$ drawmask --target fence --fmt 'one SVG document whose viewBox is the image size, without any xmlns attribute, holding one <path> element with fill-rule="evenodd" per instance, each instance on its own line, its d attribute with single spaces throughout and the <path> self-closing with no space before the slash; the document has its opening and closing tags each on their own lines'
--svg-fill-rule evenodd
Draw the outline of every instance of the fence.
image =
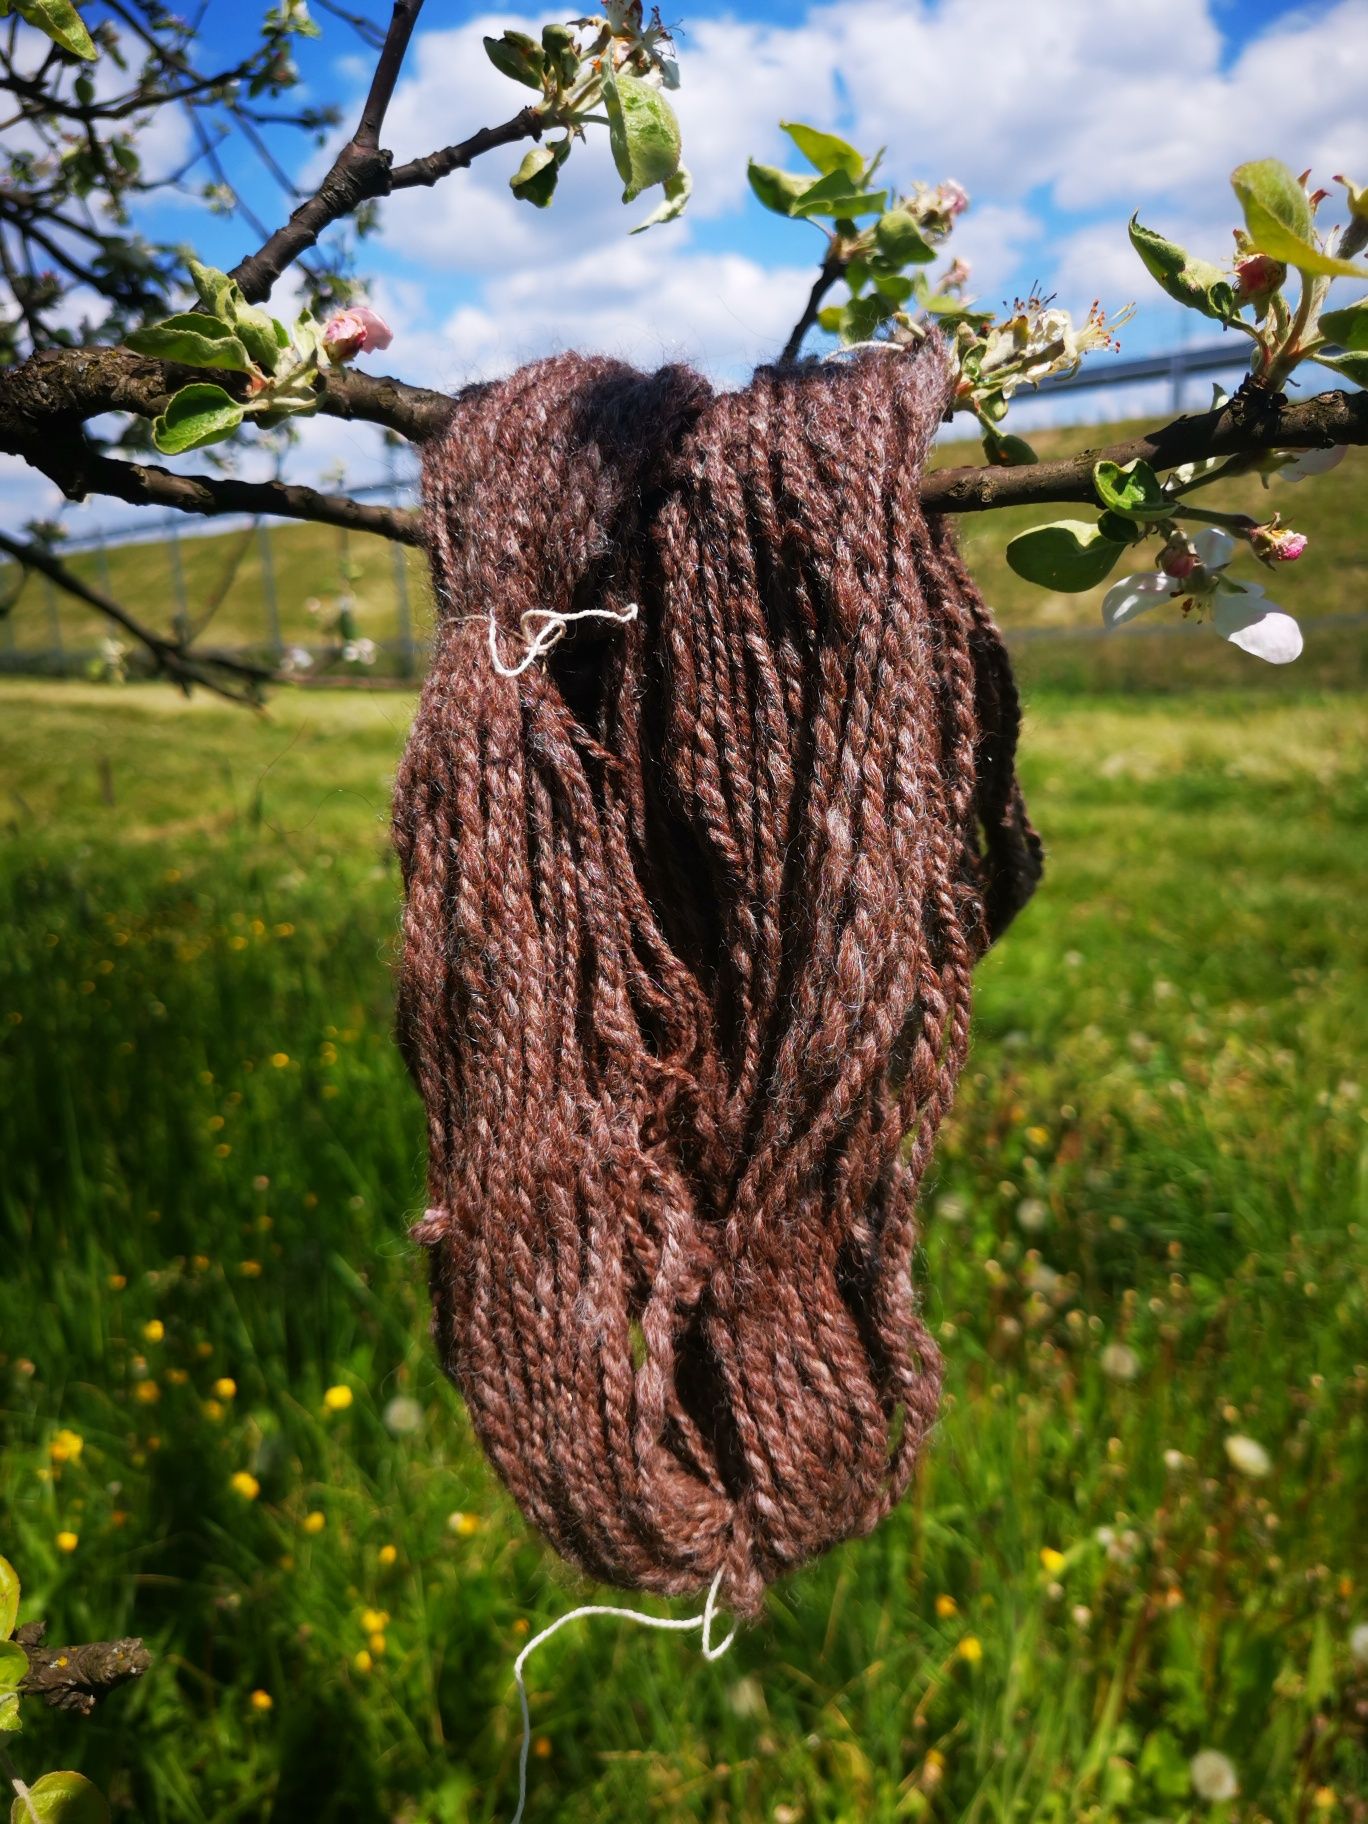
<svg viewBox="0 0 1368 1824">
<path fill-rule="evenodd" d="M 338 682 L 369 677 L 414 678 L 421 667 L 428 610 L 422 555 L 386 540 L 318 525 L 228 518 L 202 521 L 172 514 L 120 532 L 98 531 L 61 540 L 60 555 L 68 567 L 156 627 L 244 655 L 254 655 L 305 682 Z M 66 675 L 107 674 L 135 657 L 101 617 L 35 573 L 16 578 L 13 565 L 0 588 L 0 671 Z M 1182 410 L 1186 386 L 1192 379 L 1242 369 L 1248 360 L 1243 345 L 1232 339 L 1135 359 L 1092 364 L 1068 379 L 1057 380 L 1017 402 L 1025 431 L 1041 409 L 1062 422 L 1079 414 L 1054 402 L 1090 392 L 1105 392 L 1109 414 L 1158 409 Z M 410 506 L 416 497 L 416 475 L 392 464 L 385 479 L 348 490 L 358 498 Z"/>
</svg>

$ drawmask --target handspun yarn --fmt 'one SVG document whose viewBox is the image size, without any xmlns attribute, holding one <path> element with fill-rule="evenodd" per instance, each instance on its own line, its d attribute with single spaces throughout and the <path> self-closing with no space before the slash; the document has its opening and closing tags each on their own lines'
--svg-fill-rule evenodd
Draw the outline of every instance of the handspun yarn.
<svg viewBox="0 0 1368 1824">
<path fill-rule="evenodd" d="M 912 1291 L 916 1191 L 968 1048 L 971 966 L 1033 891 L 1041 856 L 1013 771 L 1019 707 L 1004 647 L 943 520 L 922 512 L 918 482 L 951 384 L 943 348 L 933 340 L 917 352 L 760 369 L 745 389 L 721 393 L 680 365 L 645 375 L 615 360 L 564 354 L 463 392 L 424 458 L 424 519 L 439 614 L 432 662 L 396 785 L 394 830 L 405 882 L 399 1037 L 427 1111 L 430 1211 L 416 1233 L 429 1245 L 436 1340 L 488 1454 L 529 1522 L 593 1579 L 666 1594 L 704 1589 L 720 1572 L 723 1598 L 748 1616 L 775 1577 L 876 1524 L 903 1492 L 937 1410 L 942 1365 Z M 546 650 L 546 615 L 607 614 Z M 536 627 L 538 662 L 518 666 Z"/>
</svg>

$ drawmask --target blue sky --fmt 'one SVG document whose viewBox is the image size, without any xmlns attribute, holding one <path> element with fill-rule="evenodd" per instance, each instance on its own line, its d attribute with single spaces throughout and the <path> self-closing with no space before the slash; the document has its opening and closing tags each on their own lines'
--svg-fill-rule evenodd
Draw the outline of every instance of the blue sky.
<svg viewBox="0 0 1368 1824">
<path fill-rule="evenodd" d="M 1055 0 L 1034 8 L 1013 0 L 829 0 L 803 7 L 764 3 L 725 8 L 671 0 L 666 16 L 682 24 L 680 113 L 696 197 L 682 222 L 628 238 L 650 202 L 624 207 L 602 134 L 575 149 L 549 212 L 515 202 L 506 185 L 521 150 L 499 151 L 430 191 L 409 192 L 382 205 L 381 231 L 362 251 L 373 300 L 395 326 L 393 349 L 367 364 L 448 389 L 558 347 L 599 347 L 646 364 L 688 358 L 725 382 L 776 351 L 805 297 L 822 245 L 815 229 L 767 215 L 747 192 L 746 155 L 783 163 L 790 150 L 776 124 L 783 115 L 844 131 L 863 147 L 888 146 L 886 173 L 896 180 L 958 178 L 974 200 L 951 244 L 975 269 L 970 291 L 993 306 L 1038 284 L 1080 315 L 1095 296 L 1112 312 L 1134 300 L 1139 308 L 1121 336 L 1127 355 L 1217 333 L 1160 297 L 1129 248 L 1124 227 L 1131 211 L 1211 258 L 1225 259 L 1237 216 L 1226 178 L 1243 159 L 1274 154 L 1326 183 L 1340 170 L 1368 181 L 1368 0 L 1144 0 Z M 539 25 L 563 14 L 429 0 L 390 114 L 388 141 L 403 160 L 510 116 L 529 94 L 496 73 L 479 49 L 482 32 Z M 339 102 L 350 125 L 368 78 L 370 58 L 346 26 L 319 12 L 324 38 L 299 47 L 306 99 Z M 252 233 L 187 196 L 155 210 L 145 225 L 228 266 L 252 244 Z M 371 433 L 318 422 L 307 426 L 297 465 L 303 474 L 341 453 L 358 482 L 379 469 Z M 227 150 L 228 167 L 246 202 L 273 224 L 289 205 L 253 157 Z M 234 53 L 241 10 L 229 0 L 211 0 L 201 26 L 203 58 Z M 276 155 L 304 181 L 321 171 L 328 154 L 277 130 Z M 159 158 L 175 161 L 185 140 L 179 115 L 152 123 Z M 388 8 L 355 0 L 379 20 Z M 1099 412 L 1117 402 L 1088 395 Z"/>
</svg>

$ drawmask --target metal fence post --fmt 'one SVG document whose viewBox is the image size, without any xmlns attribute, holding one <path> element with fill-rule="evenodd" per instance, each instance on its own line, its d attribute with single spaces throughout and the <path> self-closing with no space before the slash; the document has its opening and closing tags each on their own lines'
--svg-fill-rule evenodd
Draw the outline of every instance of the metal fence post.
<svg viewBox="0 0 1368 1824">
<path fill-rule="evenodd" d="M 44 574 L 43 581 L 49 631 L 53 651 L 60 657 L 64 651 L 58 594 L 51 578 Z"/>
<path fill-rule="evenodd" d="M 169 529 L 169 544 L 173 586 L 176 604 L 173 619 L 173 625 L 177 638 L 183 641 L 188 639 L 191 632 L 178 530 L 174 523 Z"/>
<path fill-rule="evenodd" d="M 263 594 L 269 640 L 278 661 L 284 652 L 274 574 L 269 530 L 264 521 L 259 518 L 256 525 L 263 587 Z"/>
</svg>

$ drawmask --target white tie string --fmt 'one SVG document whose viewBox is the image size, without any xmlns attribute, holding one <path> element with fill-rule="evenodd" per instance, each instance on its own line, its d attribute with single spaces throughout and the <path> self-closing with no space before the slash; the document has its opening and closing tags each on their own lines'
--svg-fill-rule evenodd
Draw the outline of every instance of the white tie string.
<svg viewBox="0 0 1368 1824">
<path fill-rule="evenodd" d="M 736 1637 L 737 1627 L 733 1627 L 720 1643 L 713 1643 L 712 1634 L 722 1573 L 720 1569 L 711 1583 L 701 1615 L 684 1618 L 667 1618 L 654 1616 L 619 1606 L 589 1605 L 578 1608 L 554 1620 L 524 1647 L 515 1660 L 514 1671 L 522 1717 L 522 1738 L 519 1759 L 519 1797 L 512 1824 L 521 1824 L 526 1804 L 528 1765 L 531 1742 L 531 1716 L 523 1668 L 531 1654 L 560 1629 L 577 1620 L 589 1617 L 612 1617 L 642 1626 L 666 1631 L 685 1632 L 702 1629 L 701 1651 L 706 1661 L 715 1661 L 725 1654 Z"/>
<path fill-rule="evenodd" d="M 515 679 L 554 647 L 570 624 L 592 618 L 606 619 L 623 625 L 635 621 L 639 605 L 631 601 L 622 611 L 599 606 L 568 613 L 542 608 L 528 609 L 521 614 L 519 624 L 522 637 L 527 642 L 525 654 L 515 666 L 505 666 L 498 652 L 498 628 L 494 608 L 490 608 L 488 616 L 489 649 L 493 665 L 499 676 Z"/>
</svg>

